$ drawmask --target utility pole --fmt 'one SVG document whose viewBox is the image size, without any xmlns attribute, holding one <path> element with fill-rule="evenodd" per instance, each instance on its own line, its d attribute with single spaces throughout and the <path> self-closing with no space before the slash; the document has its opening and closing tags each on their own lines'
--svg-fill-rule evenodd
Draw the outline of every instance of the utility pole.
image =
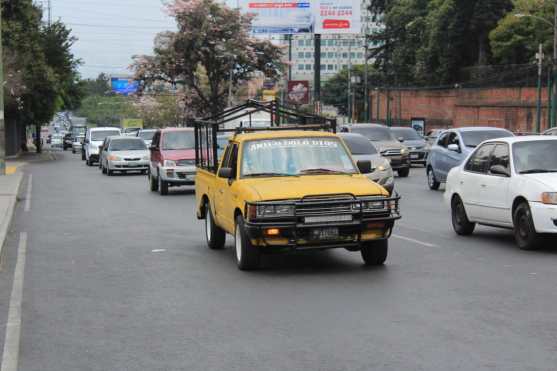
<svg viewBox="0 0 557 371">
<path fill-rule="evenodd" d="M 292 34 L 289 34 L 285 36 L 287 36 L 288 44 L 288 80 L 289 82 L 292 78 L 292 64 L 291 66 L 292 58 Z"/>
<path fill-rule="evenodd" d="M 348 74 L 347 99 L 347 110 L 349 123 L 353 122 L 352 121 L 352 109 L 351 88 L 351 71 L 352 67 L 351 58 L 351 51 L 352 41 L 350 38 L 348 48 Z"/>
<path fill-rule="evenodd" d="M 543 61 L 544 57 L 543 50 L 543 46 L 540 42 L 539 46 L 539 50 L 536 55 L 536 59 L 538 63 L 538 70 L 537 93 L 537 101 L 536 122 L 536 133 L 540 134 L 541 128 L 541 104 L 542 82 Z"/>
<path fill-rule="evenodd" d="M 51 0 L 48 0 L 47 7 L 48 5 L 48 26 L 50 27 L 52 23 L 52 11 Z"/>
<path fill-rule="evenodd" d="M 319 115 L 321 111 L 321 34 L 315 34 L 314 37 L 314 99 L 314 112 Z"/>
<path fill-rule="evenodd" d="M 554 34 L 553 53 L 552 74 L 553 88 L 551 110 L 551 121 L 550 125 L 551 127 L 555 126 L 557 105 L 557 45 L 557 0 L 555 0 L 555 8 L 554 25 L 553 23 L 554 29 Z"/>
<path fill-rule="evenodd" d="M 5 130 L 4 109 L 4 84 L 3 61 L 2 38 L 2 24 L 1 20 L 2 16 L 2 8 L 0 5 L 0 175 L 6 175 L 6 169 L 5 158 L 6 152 L 5 148 L 6 140 Z"/>
<path fill-rule="evenodd" d="M 368 42 L 367 31 L 364 37 L 365 46 L 364 65 L 365 70 L 364 71 L 364 101 L 365 121 L 367 123 L 369 123 L 370 119 L 370 104 L 369 100 L 368 79 Z"/>
</svg>

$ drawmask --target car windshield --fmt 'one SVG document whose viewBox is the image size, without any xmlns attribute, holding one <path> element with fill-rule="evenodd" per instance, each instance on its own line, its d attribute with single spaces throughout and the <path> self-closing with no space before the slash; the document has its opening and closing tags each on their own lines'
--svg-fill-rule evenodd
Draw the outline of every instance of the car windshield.
<svg viewBox="0 0 557 371">
<path fill-rule="evenodd" d="M 506 130 L 498 129 L 492 130 L 485 130 L 469 131 L 465 131 L 461 132 L 462 137 L 464 142 L 464 145 L 468 147 L 476 147 L 482 142 L 487 140 L 508 137 L 512 137 L 513 135 L 512 133 Z"/>
<path fill-rule="evenodd" d="M 342 138 L 345 142 L 349 149 L 352 155 L 373 155 L 378 153 L 376 149 L 370 141 L 366 138 L 362 136 L 358 136 L 354 135 L 355 136 L 342 136 Z"/>
<path fill-rule="evenodd" d="M 544 173 L 551 172 L 557 172 L 557 141 L 553 140 L 544 140 L 540 141 L 532 141 L 515 143 L 513 146 L 513 156 L 515 171 L 520 174 Z"/>
<path fill-rule="evenodd" d="M 401 137 L 406 141 L 422 140 L 422 138 L 414 129 L 410 128 L 391 128 L 393 135 L 397 138 Z"/>
<path fill-rule="evenodd" d="M 135 139 L 129 138 L 131 139 L 112 139 L 110 142 L 110 151 L 125 151 L 142 150 L 146 150 L 147 148 L 143 140 L 139 138 Z"/>
<path fill-rule="evenodd" d="M 86 127 L 73 127 L 72 130 L 72 134 L 75 136 L 80 136 L 84 135 L 86 131 Z"/>
<path fill-rule="evenodd" d="M 172 131 L 164 134 L 163 139 L 163 143 L 162 150 L 173 150 L 194 149 L 195 145 L 194 131 Z"/>
<path fill-rule="evenodd" d="M 350 156 L 338 138 L 285 138 L 283 139 L 261 140 L 247 142 L 244 146 L 243 157 L 241 167 L 241 177 L 272 176 L 290 176 L 332 174 L 352 174 L 357 173 Z"/>
<path fill-rule="evenodd" d="M 395 139 L 388 128 L 377 126 L 353 126 L 351 130 L 354 133 L 360 134 L 372 141 L 391 141 L 395 140 Z"/>
<path fill-rule="evenodd" d="M 142 131 L 140 132 L 139 133 L 139 137 L 143 139 L 144 140 L 152 140 L 153 137 L 155 133 L 155 131 Z"/>
<path fill-rule="evenodd" d="M 109 136 L 116 136 L 121 134 L 118 130 L 99 130 L 97 131 L 92 131 L 91 134 L 91 141 L 104 141 L 105 138 Z"/>
</svg>

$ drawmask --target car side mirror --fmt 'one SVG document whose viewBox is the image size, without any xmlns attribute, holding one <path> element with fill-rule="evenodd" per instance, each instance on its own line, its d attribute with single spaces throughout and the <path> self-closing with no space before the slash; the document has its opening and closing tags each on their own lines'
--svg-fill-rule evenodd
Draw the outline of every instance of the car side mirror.
<svg viewBox="0 0 557 371">
<path fill-rule="evenodd" d="M 231 179 L 233 176 L 233 169 L 231 168 L 220 168 L 218 173 L 218 177 L 222 178 Z"/>
<path fill-rule="evenodd" d="M 149 147 L 149 150 L 153 151 L 157 149 L 157 147 L 152 145 L 152 146 Z"/>
<path fill-rule="evenodd" d="M 399 142 L 403 143 L 405 141 L 403 137 L 399 137 L 397 138 Z"/>
<path fill-rule="evenodd" d="M 372 166 L 371 161 L 358 161 L 357 164 L 359 171 L 363 174 L 368 174 L 372 172 Z"/>
<path fill-rule="evenodd" d="M 501 165 L 494 165 L 490 167 L 490 173 L 494 175 L 498 175 L 508 177 L 512 176 L 511 175 L 509 169 Z"/>
<path fill-rule="evenodd" d="M 458 152 L 460 152 L 460 148 L 459 145 L 455 144 L 449 144 L 447 148 L 448 148 L 449 151 Z"/>
</svg>

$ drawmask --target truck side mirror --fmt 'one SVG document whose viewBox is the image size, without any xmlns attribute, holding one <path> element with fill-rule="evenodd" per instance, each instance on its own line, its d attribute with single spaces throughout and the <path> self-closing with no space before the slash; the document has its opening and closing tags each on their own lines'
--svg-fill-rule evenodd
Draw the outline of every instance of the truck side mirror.
<svg viewBox="0 0 557 371">
<path fill-rule="evenodd" d="M 233 176 L 233 169 L 231 168 L 220 168 L 218 173 L 218 177 L 222 178 L 231 179 Z"/>
<path fill-rule="evenodd" d="M 372 172 L 372 166 L 371 161 L 358 161 L 357 164 L 358 168 L 362 174 L 368 174 Z"/>
</svg>

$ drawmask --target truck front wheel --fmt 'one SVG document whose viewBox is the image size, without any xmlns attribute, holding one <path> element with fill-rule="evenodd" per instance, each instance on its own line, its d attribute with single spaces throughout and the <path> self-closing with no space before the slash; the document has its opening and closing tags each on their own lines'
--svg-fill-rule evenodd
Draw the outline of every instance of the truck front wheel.
<svg viewBox="0 0 557 371">
<path fill-rule="evenodd" d="M 213 217 L 211 208 L 208 202 L 205 207 L 206 210 L 205 223 L 206 238 L 209 249 L 222 249 L 225 244 L 225 231 L 218 226 L 216 224 Z"/>
<path fill-rule="evenodd" d="M 368 242 L 363 245 L 361 249 L 361 254 L 365 264 L 369 266 L 374 266 L 383 265 L 387 258 L 388 254 L 388 240 L 380 240 L 378 241 Z"/>
<path fill-rule="evenodd" d="M 241 215 L 236 216 L 235 235 L 235 248 L 238 268 L 241 270 L 253 270 L 258 268 L 260 263 L 260 253 L 251 243 L 246 233 L 243 219 Z"/>
</svg>

